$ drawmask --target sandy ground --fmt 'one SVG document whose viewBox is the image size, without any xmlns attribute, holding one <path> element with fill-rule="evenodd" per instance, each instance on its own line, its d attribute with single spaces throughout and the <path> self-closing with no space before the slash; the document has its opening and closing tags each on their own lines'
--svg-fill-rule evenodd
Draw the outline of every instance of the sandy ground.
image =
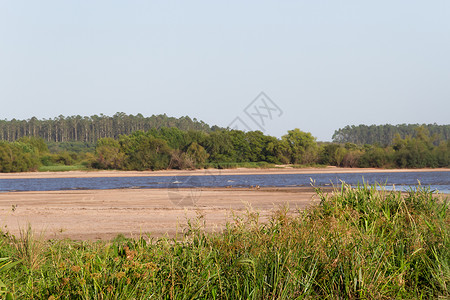
<svg viewBox="0 0 450 300">
<path fill-rule="evenodd" d="M 233 215 L 243 216 L 249 211 L 260 212 L 262 222 L 276 210 L 287 206 L 291 212 L 302 209 L 319 201 L 312 189 L 306 188 L 263 188 L 259 189 L 239 188 L 181 189 L 177 190 L 155 189 L 132 190 L 134 189 L 73 191 L 29 192 L 0 193 L 0 224 L 2 229 L 16 235 L 29 224 L 37 234 L 43 233 L 46 238 L 65 238 L 89 240 L 113 238 L 119 234 L 136 237 L 146 232 L 156 237 L 167 235 L 171 237 L 183 234 L 188 219 L 195 220 L 199 215 L 203 215 L 208 231 L 220 231 L 227 221 L 233 221 Z"/>
<path fill-rule="evenodd" d="M 36 234 L 42 234 L 47 238 L 65 238 L 89 240 L 113 238 L 119 234 L 135 237 L 145 233 L 158 237 L 166 235 L 173 237 L 182 236 L 188 219 L 194 220 L 200 215 L 204 217 L 208 231 L 220 231 L 227 222 L 232 222 L 235 215 L 243 216 L 248 210 L 258 212 L 263 222 L 277 209 L 288 206 L 291 212 L 316 204 L 319 200 L 311 188 L 196 188 L 192 189 L 129 189 L 107 190 L 54 191 L 46 192 L 22 192 L 0 193 L 0 228 L 17 236 L 29 223 Z M 283 167 L 275 169 L 242 169 L 178 171 L 174 170 L 151 172 L 96 171 L 88 172 L 56 172 L 0 174 L 0 179 L 21 178 L 60 178 L 83 177 L 154 176 L 259 174 L 296 174 L 370 172 L 450 171 L 450 169 L 425 169 L 403 170 L 327 168 L 312 168 L 296 169 Z"/>
</svg>

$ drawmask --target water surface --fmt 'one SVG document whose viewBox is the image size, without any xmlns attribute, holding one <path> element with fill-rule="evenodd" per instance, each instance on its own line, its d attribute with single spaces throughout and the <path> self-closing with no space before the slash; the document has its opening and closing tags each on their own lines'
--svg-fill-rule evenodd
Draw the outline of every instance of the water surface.
<svg viewBox="0 0 450 300">
<path fill-rule="evenodd" d="M 416 187 L 419 180 L 422 186 L 428 186 L 433 190 L 437 190 L 444 193 L 450 193 L 450 172 L 427 172 L 363 173 L 337 173 L 315 174 L 275 174 L 253 175 L 215 175 L 193 176 L 173 176 L 113 177 L 85 178 L 44 178 L 22 179 L 0 179 L 0 192 L 27 191 L 87 190 L 118 189 L 137 189 L 170 188 L 211 187 L 248 187 L 252 186 L 269 187 L 300 187 L 309 186 L 312 179 L 316 186 L 323 186 L 340 185 L 342 181 L 352 185 L 360 184 L 364 181 L 371 184 L 378 183 L 385 185 L 390 189 L 394 185 L 396 190 L 405 190 Z"/>
</svg>

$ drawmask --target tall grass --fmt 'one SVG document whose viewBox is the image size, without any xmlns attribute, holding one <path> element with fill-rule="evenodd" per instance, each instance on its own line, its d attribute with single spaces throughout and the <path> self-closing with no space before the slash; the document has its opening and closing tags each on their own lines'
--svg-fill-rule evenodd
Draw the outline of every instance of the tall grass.
<svg viewBox="0 0 450 300">
<path fill-rule="evenodd" d="M 40 166 L 38 169 L 39 172 L 57 172 L 76 171 L 84 171 L 89 169 L 86 166 L 82 165 L 50 165 L 48 166 Z"/>
<path fill-rule="evenodd" d="M 44 238 L 43 233 L 37 236 L 36 236 L 30 225 L 30 224 L 24 229 L 20 229 L 19 235 L 18 237 L 9 234 L 5 234 L 4 237 L 8 239 L 10 244 L 14 249 L 14 257 L 18 260 L 23 261 L 23 266 L 27 271 L 31 271 L 39 269 L 40 265 L 44 262 L 44 253 L 46 249 L 46 245 L 44 243 Z"/>
<path fill-rule="evenodd" d="M 206 233 L 202 220 L 189 222 L 183 240 L 159 239 L 143 236 L 139 239 L 127 239 L 121 236 L 109 242 L 49 241 L 44 252 L 44 259 L 33 272 L 27 272 L 24 264 L 16 265 L 7 275 L 3 274 L 3 281 L 18 298 L 57 299 L 265 299 L 294 299 L 327 298 L 372 299 L 403 298 L 407 299 L 449 297 L 450 273 L 449 203 L 425 187 L 406 193 L 382 190 L 366 184 L 353 189 L 345 184 L 327 195 L 317 188 L 321 204 L 293 214 L 285 210 L 277 211 L 266 224 L 260 222 L 257 214 L 251 213 L 244 217 L 238 217 L 219 234 Z M 11 240 L 3 239 L 0 255 L 14 257 L 17 248 Z"/>
<path fill-rule="evenodd" d="M 205 164 L 205 168 L 227 169 L 246 168 L 262 168 L 260 169 L 269 168 L 274 168 L 276 164 L 265 162 L 218 162 L 216 163 L 209 163 Z"/>
</svg>

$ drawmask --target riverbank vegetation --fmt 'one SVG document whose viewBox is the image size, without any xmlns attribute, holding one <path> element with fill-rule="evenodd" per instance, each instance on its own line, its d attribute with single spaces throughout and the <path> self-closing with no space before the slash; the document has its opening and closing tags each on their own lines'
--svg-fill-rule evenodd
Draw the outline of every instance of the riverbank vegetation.
<svg viewBox="0 0 450 300">
<path fill-rule="evenodd" d="M 424 127 L 433 139 L 439 142 L 441 140 L 445 141 L 450 139 L 450 125 L 424 124 L 402 124 L 396 125 L 386 124 L 384 125 L 370 125 L 346 126 L 335 131 L 332 138 L 334 142 L 339 143 L 371 144 L 376 144 L 386 146 L 392 144 L 397 135 L 402 138 L 411 137 L 417 137 L 417 129 L 420 127 Z"/>
<path fill-rule="evenodd" d="M 16 237 L 4 232 L 0 236 L 0 272 L 3 264 L 10 262 L 9 271 L 0 273 L 3 290 L 20 299 L 218 299 L 301 299 L 305 298 L 388 299 L 394 298 L 413 299 L 433 299 L 450 297 L 450 218 L 448 201 L 423 188 L 406 193 L 378 190 L 376 186 L 364 185 L 354 189 L 344 184 L 329 194 L 316 190 L 322 202 L 303 211 L 293 212 L 283 209 L 273 214 L 268 222 L 261 223 L 256 212 L 250 211 L 244 216 L 237 217 L 219 233 L 209 233 L 204 230 L 204 217 L 189 221 L 185 229 L 176 239 L 162 238 L 157 239 L 144 235 L 136 239 L 118 237 L 111 241 L 100 241 L 42 240 L 28 228 Z"/>
<path fill-rule="evenodd" d="M 90 118 L 84 119 L 90 131 L 82 131 L 79 118 L 63 118 L 59 121 L 44 120 L 40 123 L 28 120 L 14 130 L 10 129 L 13 123 L 3 123 L 3 136 L 14 141 L 0 141 L 0 172 L 6 172 L 95 169 L 146 170 L 175 169 L 257 167 L 263 168 L 274 167 L 281 164 L 295 167 L 310 166 L 365 167 L 386 168 L 437 168 L 450 166 L 450 140 L 446 134 L 431 134 L 426 127 L 414 127 L 413 133 L 403 137 L 397 133 L 388 145 L 345 143 L 331 143 L 317 142 L 312 134 L 298 129 L 290 130 L 280 138 L 266 135 L 259 131 L 244 132 L 239 130 L 222 129 L 216 126 L 211 127 L 205 123 L 185 117 L 177 119 L 164 116 L 153 116 L 149 118 L 117 114 L 112 117 Z M 38 137 L 44 132 L 52 134 Z M 18 139 L 12 138 L 26 134 Z M 57 128 L 66 128 L 61 132 Z M 84 135 L 87 138 L 76 138 Z"/>
</svg>

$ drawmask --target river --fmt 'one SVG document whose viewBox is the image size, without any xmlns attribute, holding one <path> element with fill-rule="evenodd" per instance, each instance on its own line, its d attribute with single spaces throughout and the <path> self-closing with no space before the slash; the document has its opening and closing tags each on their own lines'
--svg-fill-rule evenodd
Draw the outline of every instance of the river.
<svg viewBox="0 0 450 300">
<path fill-rule="evenodd" d="M 343 181 L 354 186 L 363 182 L 374 183 L 385 185 L 387 189 L 406 190 L 417 187 L 420 181 L 421 185 L 443 193 L 450 193 L 450 172 L 446 171 L 440 172 L 433 172 L 357 173 L 298 174 L 237 175 L 215 175 L 193 176 L 174 176 L 112 177 L 86 178 L 44 178 L 22 179 L 0 179 L 0 192 L 43 191 L 76 190 L 121 189 L 181 188 L 204 187 L 248 187 L 252 186 L 269 187 L 299 187 L 310 186 L 312 180 L 316 186 L 324 186 L 339 185 Z"/>
</svg>

